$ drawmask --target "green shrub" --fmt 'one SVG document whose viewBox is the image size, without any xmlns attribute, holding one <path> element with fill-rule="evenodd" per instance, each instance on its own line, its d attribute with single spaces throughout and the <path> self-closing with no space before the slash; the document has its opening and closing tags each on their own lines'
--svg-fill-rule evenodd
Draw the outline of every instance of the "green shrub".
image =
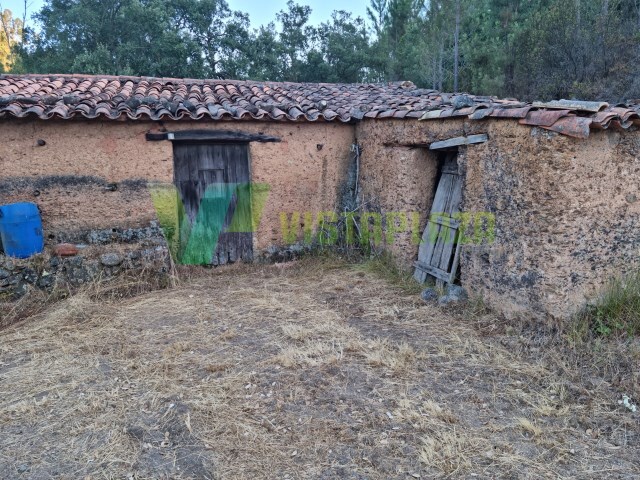
<svg viewBox="0 0 640 480">
<path fill-rule="evenodd" d="M 590 306 L 581 313 L 578 320 L 584 330 L 588 328 L 596 334 L 605 336 L 625 334 L 630 335 L 640 335 L 640 271 L 619 279 L 612 280 L 594 305 Z"/>
</svg>

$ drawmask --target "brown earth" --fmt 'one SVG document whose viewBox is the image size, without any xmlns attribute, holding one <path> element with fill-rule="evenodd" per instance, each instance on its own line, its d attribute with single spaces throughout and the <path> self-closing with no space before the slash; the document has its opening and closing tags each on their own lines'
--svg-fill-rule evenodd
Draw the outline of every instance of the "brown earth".
<svg viewBox="0 0 640 480">
<path fill-rule="evenodd" d="M 603 351 L 593 352 L 590 362 L 576 362 L 556 345 L 536 343 L 535 332 L 517 334 L 481 310 L 448 311 L 427 304 L 362 266 L 309 260 L 274 266 L 235 266 L 183 282 L 178 288 L 105 303 L 83 293 L 55 305 L 46 312 L 0 332 L 0 477 L 10 479 L 92 478 L 166 479 L 263 479 L 562 478 L 637 478 L 640 473 L 640 417 L 617 403 L 623 393 L 638 397 L 638 346 L 627 350 L 631 372 L 602 368 Z"/>
</svg>

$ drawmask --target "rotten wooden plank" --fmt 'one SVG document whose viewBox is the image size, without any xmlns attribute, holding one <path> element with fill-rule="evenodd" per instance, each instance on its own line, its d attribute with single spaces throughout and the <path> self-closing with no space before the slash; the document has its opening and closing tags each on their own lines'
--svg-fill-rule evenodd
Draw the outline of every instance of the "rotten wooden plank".
<svg viewBox="0 0 640 480">
<path fill-rule="evenodd" d="M 459 264 L 460 255 L 461 247 L 460 237 L 460 233 L 458 230 L 455 241 L 456 247 L 453 261 L 450 272 L 450 276 L 448 282 L 450 284 L 454 284 Z"/>
<path fill-rule="evenodd" d="M 455 220 L 449 216 L 437 215 L 430 218 L 429 221 L 438 224 L 442 226 L 458 229 L 460 225 L 460 221 Z"/>
<path fill-rule="evenodd" d="M 451 283 L 451 278 L 455 279 L 458 260 L 454 257 L 459 254 L 457 239 L 459 235 L 460 221 L 454 218 L 455 214 L 459 213 L 462 199 L 462 186 L 463 180 L 457 170 L 457 152 L 453 151 L 447 153 L 428 222 L 423 235 L 423 239 L 419 249 L 418 261 L 414 273 L 414 278 L 422 284 L 426 279 L 427 275 L 431 275 L 440 281 Z"/>
<path fill-rule="evenodd" d="M 442 175 L 436 191 L 436 193 L 432 207 L 431 214 L 423 235 L 421 244 L 419 248 L 419 253 L 418 260 L 425 264 L 431 264 L 440 234 L 441 226 L 437 223 L 431 221 L 431 217 L 435 214 L 440 214 L 444 213 L 453 185 L 453 175 Z M 416 271 L 415 279 L 421 283 L 426 280 L 426 276 Z"/>
<path fill-rule="evenodd" d="M 474 135 L 457 137 L 446 140 L 431 143 L 429 147 L 431 151 L 432 150 L 451 148 L 458 146 L 466 145 L 475 144 L 486 142 L 488 138 L 487 134 L 478 134 Z"/>
<path fill-rule="evenodd" d="M 443 226 L 443 243 L 439 262 L 436 266 L 440 269 L 445 271 L 449 271 L 454 253 L 454 248 L 456 244 L 456 240 L 458 236 L 459 222 L 456 222 L 457 226 L 453 225 L 446 227 L 446 233 L 444 232 L 445 228 Z M 450 199 L 447 207 L 447 211 L 450 215 L 454 215 L 459 212 L 462 199 L 462 177 L 457 174 L 454 178 L 454 182 Z"/>
<path fill-rule="evenodd" d="M 416 271 L 421 271 L 432 276 L 442 280 L 447 281 L 450 277 L 449 273 L 441 270 L 437 268 L 430 265 L 425 264 L 419 261 L 413 263 L 416 269 Z"/>
</svg>

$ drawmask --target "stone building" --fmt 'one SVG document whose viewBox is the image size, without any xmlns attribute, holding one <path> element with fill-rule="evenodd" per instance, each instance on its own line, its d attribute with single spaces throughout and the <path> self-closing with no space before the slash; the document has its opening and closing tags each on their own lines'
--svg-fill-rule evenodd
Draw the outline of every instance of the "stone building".
<svg viewBox="0 0 640 480">
<path fill-rule="evenodd" d="M 490 306 L 508 316 L 566 318 L 596 296 L 608 279 L 636 269 L 640 137 L 635 127 L 640 119 L 633 105 L 611 106 L 604 103 L 563 101 L 528 104 L 511 100 L 439 92 L 417 88 L 410 82 L 383 84 L 304 84 L 243 81 L 60 75 L 0 75 L 0 204 L 26 200 L 39 204 L 48 252 L 62 242 L 79 245 L 82 256 L 101 255 L 115 250 L 125 255 L 167 246 L 180 258 L 215 264 L 283 254 L 310 244 L 352 240 L 392 252 L 399 263 L 410 269 L 418 265 L 416 277 L 434 276 L 461 283 L 472 295 L 481 295 Z"/>
</svg>

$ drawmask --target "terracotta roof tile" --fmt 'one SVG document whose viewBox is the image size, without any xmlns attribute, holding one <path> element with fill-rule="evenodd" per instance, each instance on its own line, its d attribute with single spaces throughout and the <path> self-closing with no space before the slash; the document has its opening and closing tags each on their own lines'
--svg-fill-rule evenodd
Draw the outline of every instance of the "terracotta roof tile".
<svg viewBox="0 0 640 480">
<path fill-rule="evenodd" d="M 56 118 L 69 119 L 75 117 L 116 119 L 125 116 L 131 119 L 148 118 L 155 120 L 163 119 L 202 118 L 267 119 L 297 121 L 333 121 L 348 122 L 362 119 L 365 115 L 369 118 L 402 118 L 413 112 L 412 118 L 421 116 L 436 98 L 437 92 L 417 88 L 410 82 L 379 84 L 329 84 L 258 82 L 243 81 L 71 75 L 0 75 L 0 116 L 10 115 L 20 117 L 35 115 L 43 119 Z"/>
<path fill-rule="evenodd" d="M 489 117 L 517 120 L 522 124 L 541 127 L 567 135 L 584 138 L 590 129 L 625 128 L 640 124 L 640 101 L 611 107 L 603 102 L 558 101 L 528 104 L 512 99 L 444 93 L 428 89 L 420 89 L 410 82 L 366 84 L 283 83 L 246 81 L 74 75 L 0 75 L 0 117 L 74 118 L 141 119 L 215 119 L 302 121 L 329 121 L 352 122 L 364 119 L 420 119 L 424 120 L 464 116 L 474 121 Z"/>
</svg>

